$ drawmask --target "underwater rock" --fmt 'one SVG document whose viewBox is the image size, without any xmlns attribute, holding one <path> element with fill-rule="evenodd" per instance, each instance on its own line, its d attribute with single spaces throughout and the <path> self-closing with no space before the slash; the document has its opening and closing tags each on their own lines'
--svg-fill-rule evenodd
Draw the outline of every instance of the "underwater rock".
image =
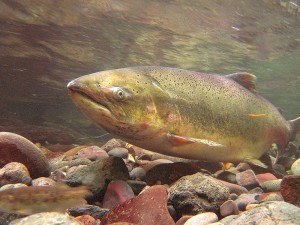
<svg viewBox="0 0 300 225">
<path fill-rule="evenodd" d="M 105 151 L 97 146 L 90 146 L 83 148 L 79 150 L 75 155 L 74 153 L 72 160 L 77 159 L 86 158 L 93 161 L 97 160 L 102 159 L 108 158 L 109 156 L 106 151 Z"/>
<path fill-rule="evenodd" d="M 291 167 L 291 172 L 292 170 L 293 175 L 300 175 L 300 158 L 298 159 L 293 163 Z"/>
<path fill-rule="evenodd" d="M 49 163 L 45 156 L 42 153 L 38 147 L 31 142 L 25 138 L 19 135 L 13 133 L 5 132 L 0 132 L 0 166 L 4 166 L 6 164 L 10 162 L 19 162 L 25 165 L 29 171 L 32 178 L 37 178 L 42 176 L 46 177 L 50 175 Z"/>
<path fill-rule="evenodd" d="M 2 168 L 0 170 L 0 186 L 2 186 L 7 184 L 22 183 L 28 185 L 30 184 L 32 180 L 30 176 L 29 172 L 25 165 L 21 164 L 23 163 L 15 162 L 11 162 L 7 164 Z"/>
<path fill-rule="evenodd" d="M 258 200 L 259 202 L 274 201 L 284 201 L 284 200 L 280 192 L 269 192 L 267 193 L 263 193 L 259 195 Z"/>
<path fill-rule="evenodd" d="M 282 179 L 281 186 L 281 193 L 285 201 L 300 207 L 300 193 L 299 189 L 300 185 L 300 175 L 288 175 L 290 176 L 286 176 Z"/>
<path fill-rule="evenodd" d="M 112 224 L 118 222 L 126 222 L 133 223 L 137 225 L 173 225 L 175 224 L 167 209 L 167 191 L 165 187 L 161 185 L 155 185 L 150 187 L 142 192 L 136 197 L 126 201 L 126 202 L 113 208 L 105 218 L 101 220 L 101 225 Z"/>
<path fill-rule="evenodd" d="M 300 216 L 300 208 L 288 203 L 284 202 L 274 201 L 269 202 L 265 202 L 258 205 L 248 210 L 235 216 L 226 217 L 218 222 L 222 224 L 226 224 L 243 225 L 248 224 L 265 225 L 269 224 L 284 225 L 288 225 L 286 224 L 293 225 L 299 224 Z"/>
<path fill-rule="evenodd" d="M 236 171 L 228 170 L 220 170 L 214 173 L 214 174 L 217 179 L 225 181 L 231 183 L 235 184 L 237 183 L 236 178 Z"/>
<path fill-rule="evenodd" d="M 52 179 L 47 177 L 42 177 L 32 180 L 32 186 L 53 186 L 57 183 Z"/>
<path fill-rule="evenodd" d="M 238 184 L 248 189 L 249 190 L 255 187 L 259 186 L 259 183 L 253 170 L 247 170 L 236 174 L 236 179 Z"/>
<path fill-rule="evenodd" d="M 0 212 L 0 224 L 3 225 L 8 225 L 11 221 L 21 218 L 25 217 L 25 216 L 20 214 L 14 213 Z"/>
<path fill-rule="evenodd" d="M 261 184 L 261 188 L 266 192 L 269 192 L 280 191 L 281 181 L 283 180 L 279 179 L 276 179 L 278 180 L 270 180 L 266 181 Z"/>
<path fill-rule="evenodd" d="M 162 184 L 170 184 L 174 182 L 183 176 L 195 174 L 195 173 L 200 172 L 198 168 L 193 167 L 191 164 L 187 163 L 179 162 L 175 162 L 177 163 L 170 163 L 160 164 L 156 165 L 152 168 L 146 173 L 145 181 L 148 185 L 152 185 L 158 182 L 158 181 Z"/>
<path fill-rule="evenodd" d="M 84 215 L 76 217 L 76 221 L 77 220 L 83 224 L 84 225 L 95 225 L 99 224 L 98 220 L 97 222 L 96 219 L 89 215 Z"/>
<path fill-rule="evenodd" d="M 91 215 L 93 218 L 100 219 L 110 211 L 107 209 L 105 209 L 95 205 L 85 205 L 85 206 L 78 208 L 69 208 L 67 211 L 70 215 L 75 217 L 83 215 Z"/>
<path fill-rule="evenodd" d="M 112 156 L 119 157 L 124 159 L 128 158 L 129 153 L 127 149 L 126 148 L 118 147 L 116 148 L 111 149 L 108 153 L 109 156 Z"/>
<path fill-rule="evenodd" d="M 108 152 L 114 148 L 121 147 L 125 145 L 125 141 L 124 143 L 123 141 L 119 139 L 113 139 L 115 138 L 111 139 L 108 141 L 102 146 L 100 147 L 107 152 Z"/>
<path fill-rule="evenodd" d="M 132 189 L 131 188 L 125 181 L 119 180 L 114 180 L 109 183 L 105 193 L 104 198 L 102 204 L 104 208 L 106 208 L 110 209 L 134 197 L 135 196 Z"/>
<path fill-rule="evenodd" d="M 194 216 L 193 216 L 187 220 L 184 224 L 185 225 L 205 225 L 218 221 L 218 217 L 215 213 L 209 212 L 205 212 L 207 213 L 201 213 Z"/>
<path fill-rule="evenodd" d="M 8 225 L 41 225 L 45 224 L 50 225 L 58 225 L 56 224 L 63 225 L 82 225 L 82 223 L 78 221 L 74 218 L 66 214 L 55 212 L 46 212 L 44 213 L 39 213 L 28 216 L 21 219 L 18 219 L 13 221 Z"/>
<path fill-rule="evenodd" d="M 147 185 L 147 183 L 143 181 L 133 180 L 127 180 L 128 185 L 131 187 L 135 195 L 138 195 Z"/>
<path fill-rule="evenodd" d="M 225 181 L 219 180 L 219 182 L 220 182 L 225 186 L 228 188 L 230 193 L 235 193 L 236 195 L 240 195 L 244 193 L 246 193 L 249 191 L 246 188 L 236 184 L 230 183 Z"/>
<path fill-rule="evenodd" d="M 259 195 L 257 194 L 250 194 L 246 193 L 248 194 L 243 194 L 238 197 L 239 198 L 234 201 L 238 207 L 238 208 L 240 211 L 244 211 L 246 209 L 247 205 L 255 203 L 259 203 L 258 202 L 257 200 Z"/>
<path fill-rule="evenodd" d="M 233 200 L 227 200 L 227 201 L 223 203 L 220 207 L 220 213 L 222 217 L 225 217 L 231 215 L 235 215 L 239 214 L 239 210 L 236 204 Z"/>
<path fill-rule="evenodd" d="M 264 173 L 260 174 L 256 174 L 256 177 L 259 182 L 260 185 L 266 181 L 278 180 L 277 179 L 277 177 L 270 173 Z"/>
<path fill-rule="evenodd" d="M 23 187 L 27 187 L 27 185 L 22 183 L 17 183 L 13 184 L 7 184 L 1 187 L 0 190 L 1 191 L 7 190 L 10 189 L 19 188 Z"/>
<path fill-rule="evenodd" d="M 173 162 L 169 160 L 165 159 L 155 159 L 157 160 L 150 161 L 143 166 L 143 167 L 146 172 L 146 174 L 149 170 L 158 165 L 165 164 L 172 164 Z"/>
<path fill-rule="evenodd" d="M 105 185 L 105 182 L 112 180 L 126 180 L 130 177 L 126 166 L 122 159 L 117 157 L 108 157 L 110 158 L 95 161 L 85 166 L 79 166 L 74 170 L 67 173 L 65 179 L 67 183 L 71 186 L 85 185 L 91 187 L 94 191 L 99 189 L 103 189 Z"/>
<path fill-rule="evenodd" d="M 229 196 L 229 189 L 224 185 L 216 179 L 210 176 L 206 175 L 202 173 L 196 173 L 196 174 L 185 176 L 181 178 L 177 181 L 170 187 L 168 196 L 168 200 L 174 207 L 178 215 L 181 216 L 186 214 L 189 215 L 194 215 L 198 213 L 208 211 L 213 212 L 217 212 L 221 204 L 227 200 Z"/>
<path fill-rule="evenodd" d="M 137 168 L 133 168 L 130 172 L 130 177 L 131 179 L 144 180 L 144 179 L 146 175 L 146 170 L 145 172 L 144 168 L 140 167 L 135 167 Z"/>
<path fill-rule="evenodd" d="M 248 163 L 242 162 L 240 163 L 236 166 L 237 171 L 241 172 L 251 169 L 250 165 Z"/>
</svg>

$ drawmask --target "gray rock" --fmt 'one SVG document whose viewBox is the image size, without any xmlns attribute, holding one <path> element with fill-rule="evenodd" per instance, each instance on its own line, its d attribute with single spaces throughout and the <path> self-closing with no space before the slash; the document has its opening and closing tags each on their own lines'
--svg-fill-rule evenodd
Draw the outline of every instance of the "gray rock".
<svg viewBox="0 0 300 225">
<path fill-rule="evenodd" d="M 92 190 L 100 189 L 104 188 L 106 182 L 110 180 L 118 180 L 116 179 L 126 180 L 130 177 L 126 166 L 122 159 L 117 157 L 112 157 L 96 161 L 84 166 L 79 166 L 75 169 L 67 173 L 65 179 L 67 183 L 71 186 L 84 185 L 88 186 L 92 188 Z"/>
<path fill-rule="evenodd" d="M 26 217 L 23 215 L 15 213 L 1 212 L 0 213 L 0 224 L 3 225 L 8 225 L 11 221 L 21 218 Z"/>
<path fill-rule="evenodd" d="M 171 186 L 169 190 L 168 201 L 173 205 L 177 212 L 179 216 L 186 214 L 190 215 L 208 211 L 215 212 L 219 211 L 219 206 L 228 199 L 229 195 L 229 189 L 218 181 L 218 180 L 210 176 L 200 173 L 195 173 L 197 174 L 182 177 Z"/>
<path fill-rule="evenodd" d="M 270 201 L 272 202 L 265 202 L 253 208 L 238 215 L 234 216 L 227 217 L 219 221 L 220 224 L 233 225 L 244 225 L 248 224 L 263 225 L 300 225 L 300 208 L 288 203 L 284 202 Z"/>
<path fill-rule="evenodd" d="M 81 223 L 74 218 L 66 214 L 54 212 L 47 212 L 43 213 L 39 213 L 28 216 L 24 218 L 15 220 L 8 224 L 11 225 L 46 225 L 44 224 L 51 225 L 82 225 L 82 223 Z"/>
<path fill-rule="evenodd" d="M 283 180 L 279 179 L 276 179 L 278 180 L 272 180 L 266 181 L 261 184 L 262 189 L 266 192 L 269 192 L 280 191 L 281 181 Z"/>
<path fill-rule="evenodd" d="M 124 159 L 128 158 L 128 154 L 129 154 L 127 149 L 126 148 L 119 147 L 111 149 L 108 153 L 109 156 L 114 156 L 119 157 Z"/>
<path fill-rule="evenodd" d="M 295 175 L 300 175 L 300 158 L 298 159 L 292 164 L 291 169 L 292 173 Z"/>
<path fill-rule="evenodd" d="M 57 183 L 52 179 L 47 177 L 42 177 L 32 180 L 32 186 L 53 186 Z"/>
<path fill-rule="evenodd" d="M 27 187 L 27 185 L 22 183 L 18 183 L 14 184 L 7 184 L 1 187 L 0 190 L 1 191 L 7 190 L 10 189 L 18 188 L 23 187 Z"/>
</svg>

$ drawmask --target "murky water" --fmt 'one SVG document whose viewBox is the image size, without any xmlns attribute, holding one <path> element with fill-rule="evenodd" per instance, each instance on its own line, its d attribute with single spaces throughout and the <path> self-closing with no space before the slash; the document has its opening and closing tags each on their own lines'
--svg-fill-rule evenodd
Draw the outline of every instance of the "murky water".
<svg viewBox="0 0 300 225">
<path fill-rule="evenodd" d="M 140 65 L 155 65 L 176 67 L 204 72 L 226 74 L 239 71 L 251 72 L 258 77 L 258 92 L 282 109 L 286 119 L 292 119 L 300 115 L 300 15 L 299 0 L 251 0 L 240 1 L 236 0 L 218 1 L 193 0 L 189 1 L 177 0 L 138 1 L 130 0 L 96 0 L 84 1 L 74 0 L 52 1 L 24 0 L 25 1 L 0 0 L 0 130 L 17 132 L 35 141 L 55 143 L 72 143 L 79 138 L 104 134 L 102 130 L 97 128 L 79 113 L 69 98 L 65 87 L 67 82 L 76 77 L 101 70 Z"/>
</svg>

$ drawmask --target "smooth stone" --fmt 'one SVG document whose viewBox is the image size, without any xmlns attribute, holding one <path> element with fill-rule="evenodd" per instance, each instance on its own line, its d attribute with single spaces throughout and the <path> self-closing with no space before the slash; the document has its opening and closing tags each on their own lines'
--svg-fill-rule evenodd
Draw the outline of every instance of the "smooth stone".
<svg viewBox="0 0 300 225">
<path fill-rule="evenodd" d="M 223 203 L 220 207 L 220 213 L 222 217 L 225 217 L 229 215 L 235 215 L 239 214 L 239 210 L 236 204 L 233 200 L 227 200 L 227 201 Z"/>
<path fill-rule="evenodd" d="M 155 185 L 148 188 L 141 192 L 141 194 L 111 209 L 110 213 L 101 220 L 101 225 L 105 225 L 114 223 L 124 221 L 132 223 L 139 225 L 173 225 L 175 224 L 167 209 L 167 190 L 165 186 L 159 185 Z"/>
<path fill-rule="evenodd" d="M 66 174 L 65 182 L 71 186 L 85 185 L 91 187 L 92 191 L 101 190 L 105 187 L 106 182 L 112 180 L 126 180 L 130 177 L 126 166 L 121 158 L 115 157 L 108 157 L 110 158 L 95 161 L 90 163 L 89 165 L 83 166 L 78 166 L 76 169 Z"/>
<path fill-rule="evenodd" d="M 284 200 L 280 192 L 270 192 L 268 193 L 264 193 L 259 195 L 258 201 L 260 202 L 273 201 L 284 201 Z"/>
<path fill-rule="evenodd" d="M 106 208 L 110 209 L 134 197 L 135 196 L 133 191 L 129 185 L 125 181 L 121 180 L 114 180 L 109 183 L 105 193 L 104 198 L 102 204 L 104 208 Z"/>
<path fill-rule="evenodd" d="M 27 139 L 19 135 L 13 133 L 5 132 L 0 132 L 0 157 L 1 161 L 0 163 L 0 167 L 10 162 L 19 162 L 25 165 L 29 171 L 32 178 L 37 178 L 42 176 L 46 177 L 50 175 L 50 169 L 48 161 L 39 148 Z"/>
<path fill-rule="evenodd" d="M 300 207 L 300 175 L 291 175 L 283 177 L 281 184 L 281 189 L 280 191 L 285 201 Z"/>
<path fill-rule="evenodd" d="M 108 214 L 109 210 L 107 209 L 105 209 L 95 205 L 85 205 L 85 206 L 78 208 L 69 208 L 67 211 L 69 215 L 76 217 L 83 215 L 89 215 L 93 217 L 93 218 L 100 219 L 107 214 Z"/>
<path fill-rule="evenodd" d="M 170 184 L 176 181 L 183 176 L 195 174 L 195 173 L 200 172 L 198 168 L 194 167 L 192 164 L 188 163 L 178 162 L 174 162 L 176 163 L 167 163 L 155 165 L 155 166 L 147 171 L 146 176 L 144 180 L 149 185 L 153 185 L 159 182 L 162 184 Z"/>
<path fill-rule="evenodd" d="M 131 179 L 144 180 L 145 176 L 146 176 L 146 172 L 144 168 L 140 167 L 135 167 L 137 168 L 133 168 L 130 172 L 129 174 Z"/>
<path fill-rule="evenodd" d="M 125 143 L 122 140 L 118 139 L 113 139 L 115 138 L 111 139 L 105 143 L 102 147 L 101 145 L 101 149 L 106 150 L 104 151 L 109 152 L 111 149 L 124 146 Z"/>
<path fill-rule="evenodd" d="M 169 189 L 168 202 L 172 204 L 176 210 L 178 216 L 187 215 L 193 215 L 198 213 L 207 211 L 216 212 L 219 210 L 220 205 L 228 199 L 229 195 L 229 189 L 216 179 L 212 177 L 202 173 L 196 173 L 196 174 L 185 176 L 181 178 L 172 185 Z"/>
<path fill-rule="evenodd" d="M 52 186 L 56 185 L 56 183 L 53 179 L 46 177 L 42 177 L 32 180 L 32 186 Z"/>
<path fill-rule="evenodd" d="M 258 199 L 259 195 L 257 194 L 243 194 L 241 195 L 234 201 L 238 207 L 238 208 L 240 211 L 244 211 L 245 210 L 247 205 L 249 204 L 258 203 Z"/>
<path fill-rule="evenodd" d="M 298 159 L 293 163 L 291 167 L 291 172 L 292 170 L 293 175 L 300 175 L 300 158 Z"/>
<path fill-rule="evenodd" d="M 270 181 L 279 179 L 277 177 L 270 173 L 264 173 L 262 174 L 256 174 L 256 177 L 259 182 L 259 184 L 261 184 L 265 182 L 266 181 Z"/>
<path fill-rule="evenodd" d="M 170 215 L 173 219 L 175 222 L 178 218 L 177 213 L 175 209 L 172 205 L 167 205 L 168 211 Z"/>
<path fill-rule="evenodd" d="M 129 149 L 118 147 L 116 148 L 111 149 L 108 153 L 109 156 L 112 156 L 119 157 L 124 159 L 128 158 L 129 153 L 128 150 Z"/>
<path fill-rule="evenodd" d="M 216 222 L 218 221 L 218 217 L 215 213 L 211 212 L 206 212 L 194 216 L 187 220 L 184 224 L 185 225 L 206 225 L 211 223 Z"/>
<path fill-rule="evenodd" d="M 10 189 L 18 188 L 23 187 L 27 187 L 27 185 L 22 183 L 18 183 L 14 184 L 7 184 L 1 187 L 0 190 L 1 191 L 7 190 Z"/>
<path fill-rule="evenodd" d="M 88 159 L 94 161 L 96 160 L 108 158 L 109 156 L 106 151 L 97 146 L 89 146 L 81 149 L 73 156 L 73 159 L 87 158 Z"/>
<path fill-rule="evenodd" d="M 229 200 L 236 200 L 238 197 L 238 195 L 234 193 L 231 193 L 229 196 Z"/>
<path fill-rule="evenodd" d="M 11 162 L 7 164 L 2 168 L 0 170 L 0 186 L 6 185 L 7 184 L 22 183 L 28 185 L 30 185 L 32 180 L 31 178 L 28 170 L 24 164 L 17 162 Z"/>
<path fill-rule="evenodd" d="M 228 188 L 230 193 L 233 193 L 237 195 L 240 195 L 244 193 L 246 193 L 249 191 L 246 188 L 239 185 L 230 183 L 225 181 L 219 180 L 219 182 L 220 182 Z"/>
<path fill-rule="evenodd" d="M 248 189 L 249 190 L 255 187 L 259 186 L 259 183 L 253 170 L 247 170 L 236 174 L 236 179 L 238 184 Z"/>
<path fill-rule="evenodd" d="M 150 161 L 145 165 L 143 167 L 146 172 L 146 173 L 151 169 L 156 166 L 160 164 L 166 164 L 173 163 L 172 161 L 165 159 L 155 159 L 157 160 Z"/>
<path fill-rule="evenodd" d="M 266 225 L 300 225 L 300 208 L 288 203 L 284 202 L 274 201 L 269 202 L 265 202 L 258 205 L 238 215 L 226 217 L 218 222 L 227 225 L 243 225 L 247 224 Z"/>
<path fill-rule="evenodd" d="M 263 189 L 261 187 L 257 187 L 252 189 L 247 193 L 252 194 L 260 194 L 264 193 Z"/>
<path fill-rule="evenodd" d="M 68 161 L 63 161 L 61 156 L 59 156 L 57 160 L 57 158 L 55 158 L 49 161 L 50 165 L 51 171 L 54 171 L 61 168 L 65 167 L 69 167 L 83 165 L 89 165 L 92 161 L 86 158 L 80 158 Z"/>
<path fill-rule="evenodd" d="M 250 165 L 247 163 L 241 162 L 243 163 L 239 163 L 236 167 L 237 171 L 241 172 L 251 169 Z"/>
<path fill-rule="evenodd" d="M 45 212 L 43 213 L 39 213 L 28 216 L 21 219 L 18 219 L 13 221 L 8 224 L 11 225 L 45 225 L 43 224 L 52 225 L 82 225 L 82 223 L 78 221 L 74 218 L 66 214 L 55 212 Z"/>
<path fill-rule="evenodd" d="M 237 183 L 236 178 L 236 174 L 233 172 L 229 170 L 220 170 L 215 173 L 215 175 L 217 179 L 225 181 L 231 183 L 235 184 Z"/>
<path fill-rule="evenodd" d="M 266 181 L 261 184 L 261 188 L 266 192 L 269 192 L 280 191 L 281 183 L 282 180 L 280 179 L 276 179 L 278 180 L 270 180 Z"/>
</svg>

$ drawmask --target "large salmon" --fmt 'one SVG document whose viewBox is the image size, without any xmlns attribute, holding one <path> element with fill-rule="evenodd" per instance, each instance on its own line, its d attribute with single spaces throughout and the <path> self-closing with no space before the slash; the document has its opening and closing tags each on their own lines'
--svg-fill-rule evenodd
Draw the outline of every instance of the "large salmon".
<svg viewBox="0 0 300 225">
<path fill-rule="evenodd" d="M 274 142 L 278 147 L 280 154 L 295 137 L 300 128 L 300 117 L 292 121 L 286 121 L 278 110 L 268 101 L 256 93 L 255 88 L 256 76 L 246 73 L 237 73 L 224 76 L 208 74 L 173 68 L 146 66 L 148 67 L 133 67 L 99 72 L 83 76 L 70 82 L 68 86 L 72 100 L 81 111 L 92 120 L 110 133 L 130 143 L 143 148 L 164 154 L 186 158 L 213 161 L 233 162 L 248 161 L 260 164 L 257 159 L 270 149 Z"/>
</svg>

